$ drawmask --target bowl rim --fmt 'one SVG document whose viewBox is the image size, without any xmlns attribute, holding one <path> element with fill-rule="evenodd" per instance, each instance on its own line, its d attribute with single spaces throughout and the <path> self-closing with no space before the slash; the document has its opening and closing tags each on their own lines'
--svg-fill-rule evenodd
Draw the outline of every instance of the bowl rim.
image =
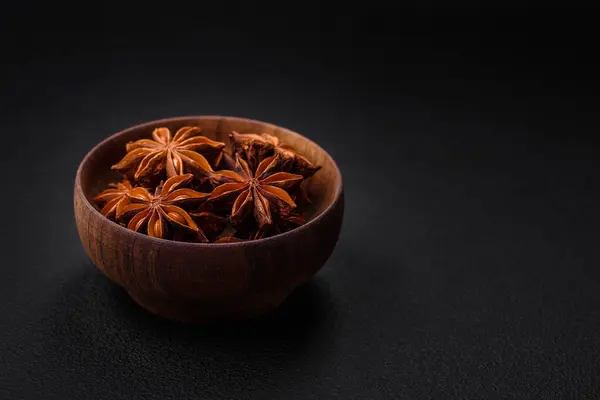
<svg viewBox="0 0 600 400">
<path fill-rule="evenodd" d="M 250 246 L 264 244 L 278 240 L 287 236 L 293 235 L 307 229 L 312 225 L 316 224 L 330 212 L 334 206 L 338 203 L 343 192 L 343 178 L 340 169 L 332 156 L 318 144 L 310 139 L 290 129 L 265 121 L 250 118 L 222 115 L 184 115 L 153 120 L 134 125 L 121 130 L 107 137 L 99 142 L 88 151 L 79 164 L 75 178 L 75 189 L 77 193 L 83 200 L 83 204 L 97 216 L 113 224 L 115 229 L 119 230 L 126 235 L 131 235 L 136 238 L 142 238 L 158 244 L 168 243 L 174 246 L 207 248 L 211 247 Z M 335 169 L 339 180 L 333 199 L 328 206 L 311 220 L 300 226 L 289 231 L 264 238 L 238 242 L 214 243 L 185 242 L 152 237 L 126 228 L 107 219 L 92 205 L 83 191 L 81 183 L 81 175 L 83 167 L 95 152 L 115 138 L 137 129 L 142 129 L 159 124 L 174 123 L 191 119 L 224 119 L 263 124 L 285 131 L 293 136 L 299 137 L 311 143 L 328 157 Z"/>
</svg>

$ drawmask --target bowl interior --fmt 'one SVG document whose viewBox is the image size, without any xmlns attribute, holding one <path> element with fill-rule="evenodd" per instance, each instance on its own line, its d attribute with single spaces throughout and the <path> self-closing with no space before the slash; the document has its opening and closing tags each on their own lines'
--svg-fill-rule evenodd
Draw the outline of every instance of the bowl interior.
<svg viewBox="0 0 600 400">
<path fill-rule="evenodd" d="M 335 163 L 329 155 L 319 146 L 303 136 L 284 128 L 264 122 L 240 118 L 213 116 L 183 117 L 154 121 L 133 127 L 125 130 L 112 136 L 95 147 L 88 155 L 80 167 L 80 182 L 84 195 L 93 207 L 98 209 L 92 198 L 107 187 L 108 183 L 120 180 L 120 176 L 109 168 L 118 161 L 126 154 L 125 146 L 127 142 L 149 137 L 154 129 L 161 126 L 167 126 L 173 133 L 182 126 L 199 126 L 202 130 L 201 134 L 211 139 L 216 140 L 229 144 L 228 135 L 234 130 L 240 133 L 267 133 L 275 136 L 314 163 L 321 166 L 320 170 L 305 182 L 313 204 L 304 212 L 307 222 L 313 219 L 328 208 L 335 200 L 341 188 L 341 176 Z"/>
</svg>

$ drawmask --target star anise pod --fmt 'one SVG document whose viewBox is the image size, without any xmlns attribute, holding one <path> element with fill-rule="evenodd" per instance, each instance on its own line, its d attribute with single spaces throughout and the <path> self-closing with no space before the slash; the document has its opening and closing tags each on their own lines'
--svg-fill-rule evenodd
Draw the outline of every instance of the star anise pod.
<svg viewBox="0 0 600 400">
<path fill-rule="evenodd" d="M 287 232 L 300 226 L 305 223 L 303 216 L 298 212 L 297 208 L 288 213 L 281 214 L 275 213 L 272 214 L 273 224 L 259 228 L 255 221 L 246 221 L 243 223 L 238 225 L 235 233 L 235 237 L 246 240 L 255 240 Z"/>
<path fill-rule="evenodd" d="M 311 163 L 308 159 L 297 152 L 289 146 L 284 144 L 282 144 L 275 147 L 275 151 L 281 161 L 281 170 L 290 171 L 301 175 L 305 178 L 312 177 L 321 167 Z"/>
<path fill-rule="evenodd" d="M 229 136 L 233 154 L 241 157 L 246 160 L 250 168 L 254 170 L 262 160 L 274 154 L 274 145 L 271 134 L 267 136 L 251 133 L 241 134 L 233 130 Z"/>
<path fill-rule="evenodd" d="M 234 131 L 229 135 L 233 150 L 232 151 L 248 161 L 251 168 L 255 168 L 255 166 L 265 158 L 274 154 L 279 156 L 279 168 L 283 171 L 301 175 L 305 178 L 312 176 L 320 169 L 320 166 L 315 165 L 288 145 L 284 144 L 275 136 L 265 133 L 260 134 L 250 133 L 243 134 Z"/>
<path fill-rule="evenodd" d="M 131 203 L 128 196 L 133 189 L 133 187 L 127 179 L 118 183 L 110 183 L 108 188 L 93 198 L 98 205 L 102 206 L 101 214 L 106 217 L 113 220 L 119 219 L 125 207 Z"/>
<path fill-rule="evenodd" d="M 226 235 L 228 236 L 223 236 L 219 238 L 214 242 L 217 243 L 233 243 L 246 241 L 243 239 L 241 239 L 231 235 Z"/>
<path fill-rule="evenodd" d="M 222 233 L 228 221 L 228 218 L 219 215 L 211 212 L 201 211 L 199 212 L 189 212 L 189 214 L 192 218 L 202 230 L 207 238 L 212 241 L 220 234 Z"/>
<path fill-rule="evenodd" d="M 131 203 L 124 208 L 122 215 L 124 219 L 130 218 L 127 228 L 136 231 L 146 231 L 149 236 L 160 238 L 172 237 L 169 227 L 195 236 L 200 241 L 208 243 L 208 239 L 203 231 L 195 222 L 184 208 L 195 206 L 208 198 L 209 194 L 199 192 L 186 188 L 179 188 L 190 182 L 193 178 L 192 174 L 173 176 L 157 187 L 153 195 L 144 187 L 134 188 L 128 195 Z"/>
<path fill-rule="evenodd" d="M 292 214 L 279 216 L 279 218 L 275 221 L 276 223 L 274 224 L 275 234 L 283 233 L 289 231 L 298 227 L 305 224 L 305 220 L 301 213 L 295 212 L 290 213 Z"/>
<path fill-rule="evenodd" d="M 231 209 L 230 221 L 234 225 L 241 223 L 247 215 L 252 214 L 260 230 L 273 223 L 272 210 L 281 215 L 289 215 L 296 205 L 286 190 L 296 187 L 302 180 L 303 176 L 284 172 L 272 172 L 278 164 L 278 156 L 272 156 L 265 159 L 261 162 L 253 173 L 245 160 L 238 155 L 236 162 L 237 172 L 229 171 L 221 171 L 217 173 L 222 179 L 227 181 L 214 189 L 207 202 L 233 202 Z"/>
<path fill-rule="evenodd" d="M 218 151 L 214 165 L 219 164 L 224 143 L 211 140 L 203 136 L 198 136 L 201 131 L 198 127 L 187 126 L 178 130 L 173 137 L 169 128 L 163 127 L 155 129 L 152 133 L 152 139 L 142 139 L 127 143 L 126 147 L 127 153 L 117 164 L 113 165 L 112 169 L 133 177 L 136 181 L 148 176 L 155 175 L 165 172 L 167 178 L 198 170 L 202 171 L 207 168 L 212 170 L 208 161 L 199 151 L 204 149 L 206 151 Z"/>
</svg>

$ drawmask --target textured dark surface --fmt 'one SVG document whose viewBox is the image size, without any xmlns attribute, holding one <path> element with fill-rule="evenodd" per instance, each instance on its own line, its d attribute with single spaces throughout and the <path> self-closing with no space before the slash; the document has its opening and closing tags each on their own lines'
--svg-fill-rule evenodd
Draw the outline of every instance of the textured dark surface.
<svg viewBox="0 0 600 400">
<path fill-rule="evenodd" d="M 588 55 L 588 25 L 580 20 L 570 38 L 553 22 L 530 28 L 532 19 L 483 21 L 471 32 L 430 31 L 448 15 L 441 11 L 436 20 L 403 18 L 399 23 L 389 11 L 370 18 L 357 10 L 356 17 L 303 20 L 314 13 L 306 10 L 290 26 L 276 20 L 264 25 L 244 14 L 193 35 L 179 33 L 169 19 L 160 32 L 117 35 L 107 23 L 104 34 L 35 34 L 30 30 L 45 17 L 20 10 L 30 21 L 9 25 L 19 33 L 7 36 L 2 91 L 2 261 L 0 269 L 0 399 L 157 399 L 180 398 L 224 399 L 429 398 L 599 398 L 600 392 L 599 190 L 597 68 Z M 148 315 L 91 265 L 79 242 L 73 218 L 72 191 L 76 167 L 87 150 L 110 133 L 146 120 L 184 114 L 229 114 L 265 120 L 296 130 L 320 143 L 338 162 L 345 179 L 346 215 L 339 243 L 330 261 L 311 284 L 295 293 L 277 314 L 248 325 L 216 329 L 202 329 L 171 323 Z M 380 152 L 370 146 L 375 138 L 386 145 Z M 451 25 L 465 31 L 464 21 L 453 19 Z M 307 28 L 304 34 L 289 32 L 301 25 Z M 329 33 L 316 34 L 318 27 L 329 27 Z"/>
</svg>

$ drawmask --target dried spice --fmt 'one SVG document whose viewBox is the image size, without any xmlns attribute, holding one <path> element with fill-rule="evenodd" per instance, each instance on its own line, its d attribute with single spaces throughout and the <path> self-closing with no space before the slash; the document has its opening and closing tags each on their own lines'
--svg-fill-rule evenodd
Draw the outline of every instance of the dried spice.
<svg viewBox="0 0 600 400">
<path fill-rule="evenodd" d="M 231 132 L 228 150 L 225 144 L 200 135 L 201 131 L 198 127 L 187 126 L 178 129 L 174 136 L 166 126 L 155 129 L 145 138 L 126 144 L 124 157 L 111 168 L 123 175 L 123 182 L 113 183 L 94 198 L 104 216 L 134 231 L 164 239 L 203 242 L 230 243 L 259 239 L 292 230 L 306 223 L 301 208 L 309 202 L 304 182 L 320 169 L 301 154 L 281 143 L 277 137 L 264 133 L 260 134 Z"/>
<path fill-rule="evenodd" d="M 114 220 L 120 218 L 125 206 L 129 205 L 130 203 L 128 196 L 134 188 L 127 179 L 119 183 L 110 183 L 108 188 L 95 197 L 94 200 L 100 205 L 104 207 L 101 210 L 101 214 L 106 217 Z"/>
<path fill-rule="evenodd" d="M 198 204 L 206 199 L 209 194 L 178 187 L 190 182 L 193 177 L 190 173 L 170 178 L 155 189 L 155 193 L 151 194 L 145 187 L 134 188 L 128 195 L 131 202 L 122 212 L 122 219 L 129 219 L 127 227 L 135 231 L 146 231 L 149 236 L 160 238 L 169 238 L 169 228 L 179 229 L 190 234 L 195 234 L 200 241 L 207 242 L 207 238 L 203 231 L 195 222 L 183 207 L 189 207 Z"/>
<path fill-rule="evenodd" d="M 238 238 L 234 236 L 228 235 L 230 236 L 223 236 L 216 240 L 215 243 L 233 243 L 245 241 L 242 239 Z"/>
<path fill-rule="evenodd" d="M 128 176 L 133 172 L 133 179 L 137 180 L 154 175 L 159 175 L 166 172 L 166 177 L 168 178 L 188 172 L 212 170 L 208 161 L 200 151 L 210 149 L 217 152 L 215 164 L 219 164 L 224 143 L 214 141 L 198 134 L 202 131 L 197 127 L 184 127 L 180 129 L 172 136 L 168 128 L 163 127 L 155 129 L 152 133 L 152 139 L 142 139 L 126 144 L 127 155 L 111 168 Z"/>
<path fill-rule="evenodd" d="M 275 142 L 270 139 L 275 137 L 265 134 L 261 135 L 252 133 L 244 134 L 233 131 L 229 136 L 233 151 L 234 154 L 244 159 L 248 164 L 251 169 L 255 169 L 262 160 L 274 154 Z"/>
<path fill-rule="evenodd" d="M 223 184 L 214 189 L 208 200 L 210 202 L 232 201 L 230 220 L 234 225 L 241 223 L 247 215 L 252 214 L 260 231 L 273 224 L 271 212 L 273 210 L 280 215 L 289 215 L 292 209 L 296 208 L 296 204 L 285 189 L 292 189 L 302 181 L 303 176 L 284 172 L 272 172 L 278 163 L 278 156 L 272 156 L 265 159 L 259 164 L 253 174 L 246 161 L 238 155 L 236 165 L 237 172 L 229 173 L 224 177 L 231 181 Z"/>
<path fill-rule="evenodd" d="M 199 227 L 202 227 L 202 230 L 207 238 L 213 242 L 217 236 L 222 233 L 228 221 L 228 218 L 211 212 L 201 211 L 203 212 L 190 212 L 189 214 Z"/>
<path fill-rule="evenodd" d="M 279 168 L 283 171 L 302 175 L 303 177 L 307 178 L 315 174 L 321 168 L 312 163 L 305 157 L 300 154 L 287 145 L 282 143 L 277 137 L 266 133 L 258 134 L 253 133 L 243 134 L 233 131 L 230 135 L 230 139 L 235 154 L 239 155 L 246 160 L 251 168 L 255 168 L 263 159 L 274 154 L 279 156 Z"/>
</svg>

